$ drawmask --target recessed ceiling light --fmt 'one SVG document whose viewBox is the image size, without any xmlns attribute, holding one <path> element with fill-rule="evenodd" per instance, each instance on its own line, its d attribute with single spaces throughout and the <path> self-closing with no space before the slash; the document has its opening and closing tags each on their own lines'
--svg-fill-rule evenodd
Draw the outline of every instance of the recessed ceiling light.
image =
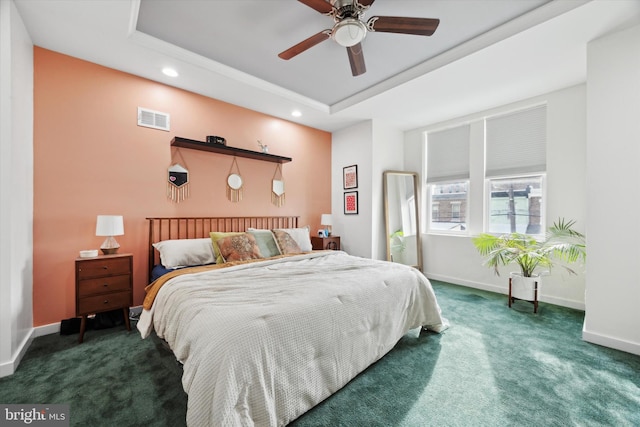
<svg viewBox="0 0 640 427">
<path fill-rule="evenodd" d="M 171 68 L 166 67 L 162 69 L 162 72 L 166 75 L 172 77 L 177 77 L 178 75 L 177 71 Z"/>
<path fill-rule="evenodd" d="M 295 111 L 292 111 L 291 115 L 295 117 L 299 117 L 303 114 L 298 110 L 293 110 Z"/>
</svg>

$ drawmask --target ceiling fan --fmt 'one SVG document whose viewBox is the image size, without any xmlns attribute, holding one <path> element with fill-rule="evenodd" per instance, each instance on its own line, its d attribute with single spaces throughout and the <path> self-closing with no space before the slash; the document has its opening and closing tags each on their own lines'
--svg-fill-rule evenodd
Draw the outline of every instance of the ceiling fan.
<svg viewBox="0 0 640 427">
<path fill-rule="evenodd" d="M 361 43 L 368 32 L 385 32 L 429 36 L 434 33 L 439 24 L 439 19 L 383 16 L 373 16 L 365 22 L 362 20 L 364 12 L 373 4 L 375 0 L 297 0 L 300 2 L 316 10 L 333 18 L 335 22 L 334 27 L 322 31 L 310 37 L 282 52 L 278 56 L 284 60 L 288 60 L 331 37 L 339 45 L 346 47 L 353 76 L 357 76 L 366 72 L 365 63 Z"/>
</svg>

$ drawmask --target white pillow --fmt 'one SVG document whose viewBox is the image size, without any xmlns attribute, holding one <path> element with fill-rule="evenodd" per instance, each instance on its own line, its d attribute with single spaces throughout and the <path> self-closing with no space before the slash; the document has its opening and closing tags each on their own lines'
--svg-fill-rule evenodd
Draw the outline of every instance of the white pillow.
<svg viewBox="0 0 640 427">
<path fill-rule="evenodd" d="M 215 259 L 211 238 L 199 238 L 197 239 L 181 239 L 167 240 L 155 243 L 152 246 L 158 250 L 160 254 L 160 259 L 163 266 L 169 269 L 173 269 L 181 267 L 194 266 L 214 263 Z"/>
<path fill-rule="evenodd" d="M 300 248 L 304 252 L 308 252 L 312 251 L 312 246 L 310 238 L 310 226 L 300 228 L 278 229 L 288 233 L 296 242 Z"/>
</svg>

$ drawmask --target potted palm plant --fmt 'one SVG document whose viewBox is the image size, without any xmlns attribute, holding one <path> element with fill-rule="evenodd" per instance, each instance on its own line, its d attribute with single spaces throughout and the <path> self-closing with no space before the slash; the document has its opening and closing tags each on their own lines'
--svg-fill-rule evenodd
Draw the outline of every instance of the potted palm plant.
<svg viewBox="0 0 640 427">
<path fill-rule="evenodd" d="M 400 263 L 404 263 L 404 252 L 406 248 L 406 243 L 404 239 L 404 233 L 402 229 L 400 229 L 389 235 L 390 245 L 391 260 Z"/>
<path fill-rule="evenodd" d="M 586 260 L 586 249 L 585 236 L 572 228 L 576 221 L 566 221 L 560 217 L 548 230 L 541 240 L 533 236 L 515 232 L 499 236 L 487 233 L 483 233 L 473 238 L 472 242 L 482 256 L 486 257 L 485 265 L 494 269 L 495 273 L 499 276 L 499 267 L 515 263 L 520 267 L 520 272 L 511 272 L 509 307 L 513 298 L 533 301 L 537 310 L 537 297 L 536 293 L 540 284 L 540 273 L 538 269 L 552 269 L 555 259 L 564 263 L 563 267 L 571 274 L 577 273 L 566 264 Z"/>
</svg>

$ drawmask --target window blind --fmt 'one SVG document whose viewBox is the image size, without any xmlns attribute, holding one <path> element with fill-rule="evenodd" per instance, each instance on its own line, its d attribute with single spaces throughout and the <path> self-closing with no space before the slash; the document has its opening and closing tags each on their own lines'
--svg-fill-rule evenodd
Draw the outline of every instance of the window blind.
<svg viewBox="0 0 640 427">
<path fill-rule="evenodd" d="M 536 173 L 546 171 L 546 105 L 543 105 L 516 112 L 485 119 L 486 157 L 486 176 L 490 177 L 519 174 Z"/>
<path fill-rule="evenodd" d="M 464 125 L 436 132 L 427 132 L 427 182 L 450 181 L 464 179 L 469 179 L 469 147 L 470 129 L 469 125 Z"/>
</svg>

